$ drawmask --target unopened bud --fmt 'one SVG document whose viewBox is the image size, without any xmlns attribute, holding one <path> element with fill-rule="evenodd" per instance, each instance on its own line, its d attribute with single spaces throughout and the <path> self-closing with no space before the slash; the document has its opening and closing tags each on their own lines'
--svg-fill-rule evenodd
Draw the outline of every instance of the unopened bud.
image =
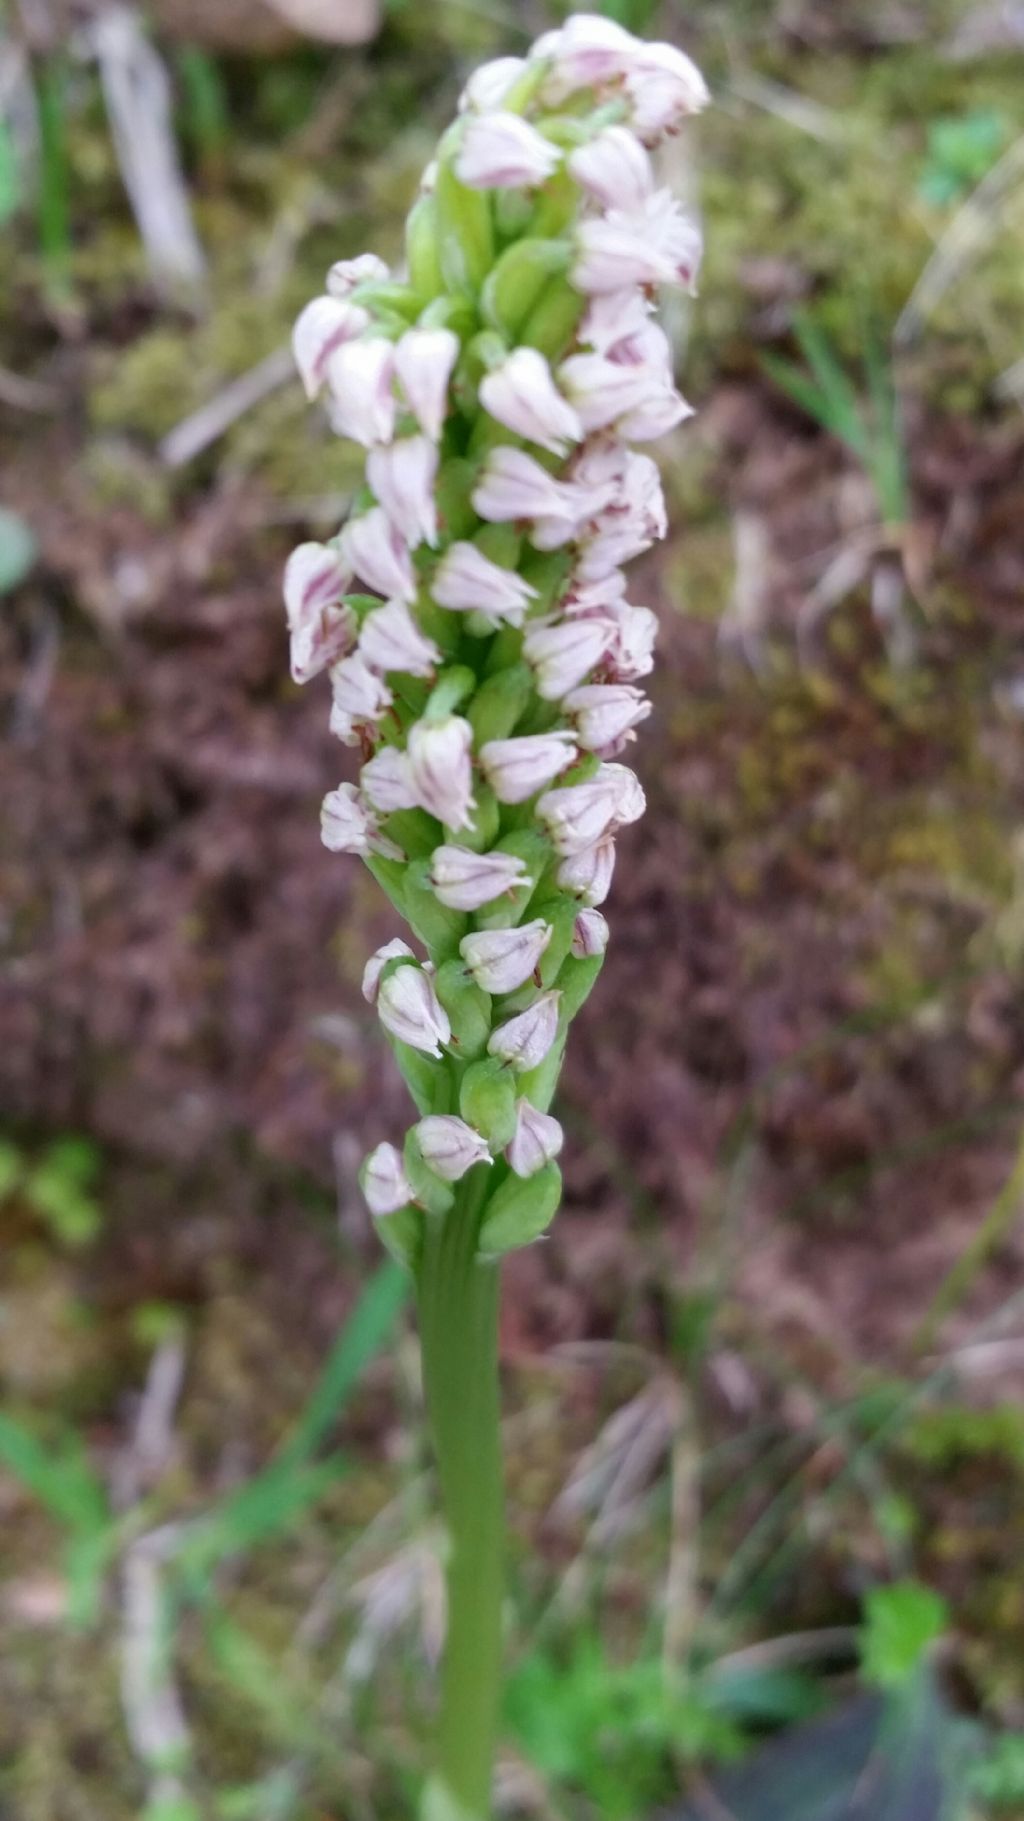
<svg viewBox="0 0 1024 1821">
<path fill-rule="evenodd" d="M 425 1161 L 434 1172 L 447 1182 L 459 1181 L 475 1164 L 493 1161 L 486 1141 L 462 1119 L 453 1115 L 430 1115 L 421 1120 L 416 1128 L 421 1153 Z"/>
<path fill-rule="evenodd" d="M 393 1213 L 413 1200 L 413 1190 L 405 1171 L 401 1155 L 391 1143 L 381 1143 L 366 1157 L 360 1173 L 361 1184 L 368 1207 L 374 1216 L 385 1216 Z"/>
<path fill-rule="evenodd" d="M 382 980 L 378 992 L 378 1008 L 381 1021 L 394 1036 L 410 1046 L 436 1057 L 441 1055 L 441 1045 L 450 1042 L 451 1029 L 448 1017 L 437 998 L 430 975 L 417 965 L 409 964 L 397 968 Z"/>
<path fill-rule="evenodd" d="M 476 983 L 489 994 L 505 994 L 513 991 L 530 979 L 551 939 L 552 927 L 541 919 L 511 928 L 474 932 L 461 939 L 460 952 Z"/>
<path fill-rule="evenodd" d="M 561 994 L 555 989 L 538 996 L 531 1006 L 495 1029 L 488 1042 L 488 1052 L 521 1072 L 536 1068 L 549 1052 L 557 1037 Z"/>
<path fill-rule="evenodd" d="M 554 1117 L 539 1110 L 526 1097 L 517 1101 L 517 1119 L 515 1132 L 505 1154 L 511 1168 L 518 1177 L 526 1179 L 534 1176 L 559 1155 L 563 1147 L 564 1135 L 560 1124 Z"/>
</svg>

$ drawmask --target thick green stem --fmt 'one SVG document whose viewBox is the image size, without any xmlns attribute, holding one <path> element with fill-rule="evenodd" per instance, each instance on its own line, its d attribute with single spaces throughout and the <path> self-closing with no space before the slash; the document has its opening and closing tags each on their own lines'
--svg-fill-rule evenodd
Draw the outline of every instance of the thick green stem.
<svg viewBox="0 0 1024 1821">
<path fill-rule="evenodd" d="M 448 1619 L 442 1678 L 436 1771 L 428 1790 L 423 1821 L 490 1821 L 492 1776 L 500 1685 L 504 1534 L 497 1351 L 498 1270 L 477 1260 L 476 1243 L 488 1172 L 480 1165 L 461 1183 L 455 1205 L 446 1216 L 428 1220 L 418 1285 L 425 1388 L 448 1536 L 446 1572 Z"/>
</svg>

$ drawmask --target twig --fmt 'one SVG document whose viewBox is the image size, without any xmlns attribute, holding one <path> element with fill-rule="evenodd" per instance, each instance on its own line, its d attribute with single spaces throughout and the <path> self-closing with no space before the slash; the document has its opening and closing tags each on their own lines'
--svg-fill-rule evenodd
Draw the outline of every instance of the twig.
<svg viewBox="0 0 1024 1821">
<path fill-rule="evenodd" d="M 159 457 L 166 466 L 173 469 L 186 465 L 222 436 L 246 413 L 290 380 L 294 374 L 294 365 L 290 347 L 285 345 L 278 348 L 252 368 L 234 380 L 170 431 L 158 446 Z"/>
</svg>

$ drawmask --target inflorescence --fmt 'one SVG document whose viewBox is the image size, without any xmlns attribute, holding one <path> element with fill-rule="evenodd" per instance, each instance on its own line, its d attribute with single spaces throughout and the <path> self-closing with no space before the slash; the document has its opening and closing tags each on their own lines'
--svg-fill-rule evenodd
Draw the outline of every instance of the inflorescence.
<svg viewBox="0 0 1024 1821">
<path fill-rule="evenodd" d="M 424 179 L 406 228 L 407 276 L 396 279 L 373 253 L 336 264 L 294 328 L 295 357 L 309 397 L 326 394 L 333 429 L 366 447 L 365 485 L 338 537 L 293 551 L 284 582 L 295 681 L 330 673 L 332 731 L 362 756 L 358 783 L 342 783 L 323 800 L 322 839 L 330 850 L 361 855 L 427 954 L 396 938 L 372 956 L 363 978 L 421 1115 L 402 1151 L 380 1143 L 363 1165 L 363 1189 L 385 1244 L 414 1266 L 426 1217 L 452 1206 L 454 1185 L 478 1164 L 493 1166 L 478 1246 L 493 1257 L 538 1235 L 558 1206 L 561 1129 L 549 1113 L 570 1020 L 597 978 L 609 934 L 601 910 L 613 877 L 616 832 L 644 811 L 641 785 L 619 758 L 651 708 L 638 683 L 652 668 L 657 620 L 649 608 L 627 603 L 623 566 L 666 534 L 665 507 L 656 462 L 630 446 L 662 436 L 691 414 L 673 381 L 671 344 L 652 316 L 659 286 L 692 287 L 701 252 L 698 227 L 656 178 L 651 152 L 708 98 L 699 70 L 674 46 L 643 43 L 609 20 L 580 14 L 538 40 L 527 57 L 498 59 L 475 72 Z"/>
</svg>

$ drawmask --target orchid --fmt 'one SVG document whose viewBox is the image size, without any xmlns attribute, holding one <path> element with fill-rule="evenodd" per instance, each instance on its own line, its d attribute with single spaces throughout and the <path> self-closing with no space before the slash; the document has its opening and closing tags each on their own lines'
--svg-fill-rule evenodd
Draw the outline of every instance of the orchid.
<svg viewBox="0 0 1024 1821">
<path fill-rule="evenodd" d="M 381 1142 L 363 1165 L 364 1194 L 380 1237 L 416 1279 L 426 1391 L 448 1530 L 448 1623 L 436 1764 L 424 1797 L 423 1821 L 488 1821 L 500 1666 L 501 1498 L 495 1318 L 501 1256 L 541 1238 L 560 1203 L 562 1130 L 551 1111 L 570 1023 L 597 980 L 610 935 L 605 915 L 619 832 L 643 814 L 644 791 L 619 756 L 651 709 L 637 682 L 652 669 L 657 616 L 627 600 L 623 566 L 666 534 L 666 511 L 656 462 L 629 446 L 675 429 L 691 411 L 675 387 L 671 345 L 653 320 L 658 286 L 692 287 L 700 255 L 700 230 L 656 177 L 656 147 L 707 100 L 701 75 L 677 49 L 645 44 L 610 20 L 577 14 L 522 57 L 501 58 L 471 76 L 408 219 L 405 272 L 394 277 L 373 253 L 338 261 L 295 327 L 295 357 L 303 383 L 336 430 L 366 449 L 366 484 L 335 541 L 300 545 L 285 570 L 285 599 L 296 683 L 330 673 L 333 732 L 359 755 L 359 776 L 328 791 L 321 817 L 327 847 L 362 857 L 413 938 L 394 937 L 367 962 L 362 992 L 392 1049 L 419 1113 L 402 1146 Z"/>
</svg>

